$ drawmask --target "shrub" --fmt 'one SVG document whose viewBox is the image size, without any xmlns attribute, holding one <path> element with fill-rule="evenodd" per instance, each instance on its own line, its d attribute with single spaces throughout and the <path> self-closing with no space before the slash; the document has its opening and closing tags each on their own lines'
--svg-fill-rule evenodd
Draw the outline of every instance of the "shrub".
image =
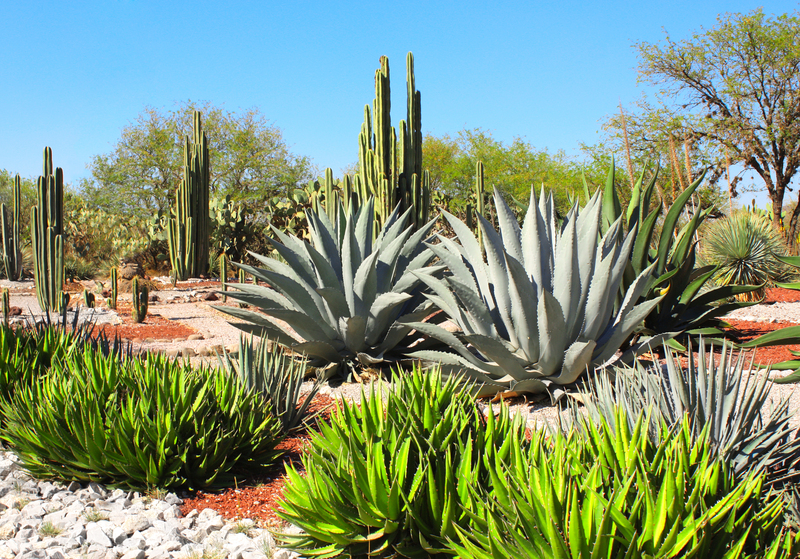
<svg viewBox="0 0 800 559">
<path fill-rule="evenodd" d="M 567 435 L 535 432 L 529 451 L 512 454 L 512 460 L 505 461 L 496 456 L 491 470 L 493 483 L 491 495 L 473 488 L 474 503 L 485 503 L 468 528 L 457 526 L 458 539 L 452 543 L 452 550 L 461 557 L 482 558 L 535 557 L 606 558 L 651 557 L 667 558 L 676 557 L 730 558 L 735 557 L 796 557 L 798 538 L 781 532 L 782 502 L 779 495 L 763 491 L 763 478 L 752 472 L 739 481 L 723 461 L 715 459 L 706 428 L 695 438 L 687 421 L 671 428 L 662 421 L 660 443 L 653 443 L 648 436 L 649 420 L 639 413 L 631 428 L 622 408 L 617 408 L 616 430 L 603 420 L 598 426 L 588 421 L 583 432 L 576 430 Z"/>
<path fill-rule="evenodd" d="M 496 461 L 505 461 L 525 446 L 524 425 L 520 420 L 512 421 L 504 407 L 497 418 L 490 412 L 486 420 L 470 396 L 453 377 L 443 384 L 439 372 L 427 374 L 417 368 L 409 374 L 400 376 L 388 389 L 385 402 L 380 393 L 385 385 L 372 386 L 368 399 L 365 394 L 359 407 L 344 401 L 312 437 L 310 446 L 302 458 L 305 476 L 290 466 L 279 516 L 305 530 L 303 535 L 278 535 L 284 546 L 308 556 L 331 557 L 349 556 L 392 557 L 396 556 L 425 557 L 445 552 L 446 539 L 455 537 L 454 525 L 465 525 L 469 518 L 461 503 L 473 486 L 488 484 L 492 477 L 488 467 Z"/>
<path fill-rule="evenodd" d="M 231 485 L 237 478 L 271 464 L 280 453 L 274 449 L 279 440 L 280 424 L 260 397 L 239 384 L 238 380 L 220 369 L 193 370 L 188 364 L 169 361 L 166 357 L 149 355 L 144 359 L 122 360 L 93 351 L 85 351 L 54 362 L 48 374 L 35 384 L 20 387 L 2 409 L 7 418 L 7 426 L 3 436 L 28 470 L 36 477 L 55 477 L 62 480 L 93 481 L 115 486 L 143 489 L 149 487 L 176 488 L 204 488 Z"/>
<path fill-rule="evenodd" d="M 703 235 L 701 256 L 706 263 L 720 266 L 713 279 L 720 285 L 754 285 L 771 284 L 774 280 L 783 281 L 789 272 L 788 267 L 776 257 L 788 254 L 782 237 L 770 221 L 759 215 L 746 211 L 738 211 L 709 225 Z M 763 298 L 765 290 L 763 286 L 760 290 L 736 295 L 739 300 L 757 300 Z"/>
</svg>

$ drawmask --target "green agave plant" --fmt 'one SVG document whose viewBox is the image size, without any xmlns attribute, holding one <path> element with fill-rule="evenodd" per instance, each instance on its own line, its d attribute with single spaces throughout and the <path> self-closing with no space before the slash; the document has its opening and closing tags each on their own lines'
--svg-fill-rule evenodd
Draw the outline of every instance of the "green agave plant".
<svg viewBox="0 0 800 559">
<path fill-rule="evenodd" d="M 770 486 L 796 482 L 800 476 L 800 439 L 797 429 L 790 424 L 793 417 L 788 398 L 770 404 L 770 385 L 766 374 L 755 375 L 746 373 L 746 360 L 743 351 L 735 357 L 733 348 L 726 342 L 722 346 L 716 361 L 714 344 L 707 345 L 701 337 L 697 351 L 697 360 L 689 359 L 687 369 L 680 366 L 680 357 L 666 347 L 666 369 L 637 362 L 631 367 L 617 367 L 598 372 L 586 381 L 586 388 L 580 400 L 584 405 L 580 410 L 576 404 L 571 406 L 571 419 L 563 428 L 585 425 L 583 418 L 586 414 L 597 423 L 606 422 L 616 429 L 617 407 L 623 407 L 630 426 L 640 413 L 649 412 L 655 420 L 651 424 L 651 438 L 657 442 L 662 432 L 659 427 L 661 421 L 672 427 L 686 420 L 691 431 L 696 436 L 705 429 L 713 449 L 736 475 L 743 476 L 750 472 L 765 473 Z M 688 350 L 692 356 L 691 342 Z"/>
<path fill-rule="evenodd" d="M 490 409 L 487 417 L 478 409 L 469 391 L 456 376 L 444 381 L 438 371 L 428 372 L 417 367 L 408 374 L 398 375 L 392 385 L 374 384 L 358 405 L 343 401 L 313 435 L 309 447 L 302 457 L 305 474 L 301 475 L 293 466 L 289 466 L 279 517 L 303 529 L 300 535 L 276 534 L 282 545 L 307 557 L 436 557 L 453 555 L 446 548 L 447 540 L 456 537 L 455 526 L 469 526 L 469 514 L 464 508 L 472 487 L 489 484 L 495 463 L 505 463 L 526 447 L 525 425 L 518 417 L 512 421 L 504 405 L 497 417 Z"/>
<path fill-rule="evenodd" d="M 603 223 L 606 227 L 623 216 L 627 231 L 638 230 L 628 267 L 623 277 L 621 293 L 625 291 L 648 266 L 655 265 L 655 269 L 642 296 L 642 300 L 662 299 L 645 319 L 641 332 L 648 337 L 667 332 L 684 340 L 687 335 L 721 335 L 721 318 L 735 309 L 747 306 L 752 303 L 726 301 L 733 296 L 739 296 L 758 290 L 758 285 L 725 285 L 708 289 L 719 267 L 715 265 L 696 267 L 696 239 L 698 230 L 713 209 L 694 211 L 684 225 L 679 227 L 681 216 L 687 213 L 690 200 L 703 181 L 705 173 L 678 195 L 661 222 L 660 235 L 656 230 L 662 211 L 661 203 L 651 210 L 651 203 L 659 171 L 657 166 L 648 183 L 644 183 L 643 171 L 632 189 L 630 202 L 624 215 L 615 187 L 615 168 L 612 161 L 603 194 Z M 686 350 L 675 338 L 667 342 L 676 349 Z"/>
<path fill-rule="evenodd" d="M 19 457 L 23 466 L 35 477 L 87 482 L 91 481 L 140 490 L 152 487 L 176 489 L 225 487 L 272 464 L 281 453 L 276 447 L 281 438 L 280 423 L 260 396 L 242 386 L 236 378 L 222 370 L 193 370 L 189 364 L 170 361 L 164 356 L 148 355 L 146 359 L 121 359 L 88 350 L 55 361 L 47 375 L 38 382 L 18 387 L 9 401 L 1 405 L 8 422 L 1 436 Z"/>
<path fill-rule="evenodd" d="M 480 393 L 489 394 L 504 391 L 536 393 L 548 391 L 555 400 L 589 368 L 609 362 L 639 324 L 659 302 L 659 297 L 636 305 L 647 284 L 653 266 L 642 271 L 628 288 L 619 310 L 614 312 L 615 301 L 636 237 L 635 229 L 622 239 L 621 220 L 617 219 L 598 242 L 602 206 L 598 192 L 583 211 L 574 206 L 559 227 L 551 197 L 542 195 L 537 205 L 533 191 L 522 229 L 499 192 L 495 190 L 495 201 L 500 233 L 479 215 L 486 251 L 485 259 L 478 241 L 465 224 L 450 214 L 444 214 L 462 244 L 440 236 L 441 244 L 428 246 L 449 269 L 449 274 L 440 279 L 424 269 L 415 273 L 434 293 L 425 295 L 461 329 L 460 334 L 452 333 L 437 325 L 404 319 L 404 323 L 450 346 L 450 352 L 421 349 L 411 352 L 409 356 L 439 362 L 450 372 L 463 371 L 468 378 L 480 383 Z M 631 356 L 645 345 L 641 343 L 628 350 Z"/>
<path fill-rule="evenodd" d="M 302 428 L 315 416 L 309 413 L 309 405 L 321 386 L 319 379 L 314 382 L 310 390 L 303 394 L 302 389 L 307 364 L 305 360 L 298 361 L 281 348 L 273 347 L 269 340 L 263 338 L 258 344 L 252 335 L 248 338 L 240 334 L 239 349 L 235 357 L 225 351 L 220 360 L 221 365 L 229 372 L 235 374 L 245 386 L 263 395 L 268 401 L 274 414 L 280 419 L 283 433 L 287 435 Z"/>
<path fill-rule="evenodd" d="M 648 435 L 651 420 L 641 413 L 631 421 L 621 407 L 615 409 L 616 429 L 603 419 L 598 425 L 588 420 L 583 428 L 567 434 L 535 431 L 529 450 L 512 453 L 510 460 L 494 459 L 491 492 L 472 488 L 471 524 L 467 527 L 456 526 L 458 537 L 449 545 L 457 556 L 479 559 L 520 557 L 589 559 L 599 557 L 614 559 L 694 557 L 713 558 L 791 558 L 798 552 L 798 536 L 782 531 L 783 505 L 779 495 L 764 490 L 762 477 L 752 472 L 740 479 L 712 452 L 708 427 L 695 436 L 688 420 L 671 427 L 663 422 L 657 423 L 661 436 L 657 444 Z"/>
<path fill-rule="evenodd" d="M 227 292 L 229 297 L 255 307 L 258 311 L 222 306 L 216 308 L 243 321 L 234 325 L 247 332 L 266 336 L 312 359 L 311 366 L 331 366 L 325 374 L 330 374 L 342 363 L 370 366 L 393 360 L 402 355 L 415 339 L 409 335 L 413 329 L 400 320 L 413 321 L 422 319 L 431 314 L 431 305 L 421 294 L 423 287 L 415 272 L 424 268 L 433 260 L 435 254 L 422 243 L 433 227 L 435 219 L 416 231 L 409 224 L 410 212 L 400 213 L 398 207 L 389 217 L 377 237 L 373 240 L 374 202 L 370 200 L 356 209 L 352 203 L 348 211 L 338 202 L 337 219 L 331 220 L 324 211 L 307 211 L 311 244 L 272 227 L 276 237 L 272 244 L 284 261 L 253 254 L 265 267 L 257 268 L 241 264 L 236 265 L 267 283 L 271 287 L 242 284 L 229 284 L 239 292 Z M 284 321 L 298 336 L 294 337 L 267 317 Z"/>
</svg>

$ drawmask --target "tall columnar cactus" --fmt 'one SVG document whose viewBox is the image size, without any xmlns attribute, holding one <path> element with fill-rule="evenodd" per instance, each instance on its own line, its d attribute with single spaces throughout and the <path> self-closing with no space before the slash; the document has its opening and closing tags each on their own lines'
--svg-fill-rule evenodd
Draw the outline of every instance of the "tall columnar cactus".
<svg viewBox="0 0 800 559">
<path fill-rule="evenodd" d="M 63 170 L 57 167 L 53 173 L 52 151 L 48 146 L 44 150 L 43 175 L 39 177 L 37 184 L 38 196 L 38 205 L 32 209 L 31 226 L 31 237 L 33 249 L 35 283 L 38 301 L 44 311 L 58 311 L 61 307 L 64 276 L 63 213 Z"/>
<path fill-rule="evenodd" d="M 132 318 L 135 323 L 139 323 L 143 322 L 148 312 L 149 294 L 149 290 L 146 285 L 142 286 L 139 285 L 139 279 L 137 275 L 132 281 Z"/>
<path fill-rule="evenodd" d="M 375 86 L 376 95 L 371 108 L 366 105 L 364 120 L 359 138 L 359 171 L 355 178 L 353 191 L 361 204 L 371 196 L 375 199 L 376 233 L 399 203 L 402 211 L 414 207 L 411 214 L 412 224 L 416 229 L 428 222 L 430 199 L 430 179 L 422 170 L 421 96 L 415 87 L 413 56 L 410 52 L 407 57 L 407 119 L 400 121 L 400 131 L 399 142 L 395 129 L 391 124 L 391 95 L 388 57 L 380 57 L 380 68 L 376 71 Z"/>
<path fill-rule="evenodd" d="M 111 269 L 111 275 L 110 279 L 111 287 L 111 296 L 106 300 L 107 306 L 111 309 L 116 309 L 117 307 L 118 283 L 117 268 L 115 267 Z"/>
<path fill-rule="evenodd" d="M 227 297 L 225 293 L 227 291 L 227 280 L 228 274 L 227 261 L 227 257 L 225 253 L 221 253 L 219 262 L 220 270 L 220 278 L 222 293 L 222 301 L 226 303 Z"/>
<path fill-rule="evenodd" d="M 22 277 L 22 260 L 20 230 L 21 190 L 20 177 L 16 174 L 14 185 L 14 204 L 13 217 L 9 218 L 5 203 L 0 205 L 0 216 L 2 233 L 3 251 L 2 255 L 4 268 L 7 279 L 14 281 L 19 281 Z"/>
<path fill-rule="evenodd" d="M 207 138 L 202 128 L 200 111 L 194 111 L 194 134 L 193 143 L 186 137 L 184 149 L 184 178 L 176 191 L 175 216 L 169 220 L 168 235 L 170 258 L 174 274 L 179 281 L 205 274 L 208 270 L 209 240 L 210 227 L 209 206 L 210 164 Z"/>
<path fill-rule="evenodd" d="M 5 326 L 9 326 L 10 306 L 10 295 L 8 289 L 4 288 L 2 291 L 1 302 L 2 309 L 3 323 Z"/>
</svg>

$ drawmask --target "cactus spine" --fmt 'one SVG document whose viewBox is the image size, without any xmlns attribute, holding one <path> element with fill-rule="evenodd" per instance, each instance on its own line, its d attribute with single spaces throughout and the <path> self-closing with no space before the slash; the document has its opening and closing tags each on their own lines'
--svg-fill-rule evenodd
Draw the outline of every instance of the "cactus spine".
<svg viewBox="0 0 800 559">
<path fill-rule="evenodd" d="M 147 286 L 140 286 L 138 276 L 135 276 L 132 281 L 132 318 L 135 323 L 140 323 L 144 321 L 148 310 L 149 296 L 149 290 Z"/>
<path fill-rule="evenodd" d="M 222 296 L 222 301 L 226 303 L 227 297 L 224 293 L 227 291 L 227 277 L 228 273 L 227 266 L 227 258 L 225 253 L 223 252 L 220 257 L 220 274 L 221 288 L 223 293 Z"/>
<path fill-rule="evenodd" d="M 4 203 L 0 205 L 0 216 L 2 233 L 3 251 L 3 264 L 7 279 L 14 281 L 19 281 L 22 277 L 22 258 L 20 234 L 21 189 L 20 176 L 16 174 L 14 184 L 14 204 L 13 217 L 9 219 L 7 208 Z"/>
<path fill-rule="evenodd" d="M 38 205 L 32 209 L 31 228 L 31 239 L 33 248 L 34 272 L 38 303 L 45 312 L 61 310 L 64 275 L 63 216 L 63 169 L 57 168 L 53 174 L 52 150 L 46 146 L 44 154 L 43 176 L 39 177 L 37 184 L 38 196 Z"/>
<path fill-rule="evenodd" d="M 209 209 L 210 164 L 207 138 L 202 128 L 200 111 L 194 111 L 194 134 L 193 143 L 186 137 L 184 148 L 184 176 L 179 187 L 176 191 L 175 216 L 169 220 L 168 237 L 171 264 L 177 280 L 183 280 L 205 274 L 208 268 L 210 216 Z"/>
</svg>

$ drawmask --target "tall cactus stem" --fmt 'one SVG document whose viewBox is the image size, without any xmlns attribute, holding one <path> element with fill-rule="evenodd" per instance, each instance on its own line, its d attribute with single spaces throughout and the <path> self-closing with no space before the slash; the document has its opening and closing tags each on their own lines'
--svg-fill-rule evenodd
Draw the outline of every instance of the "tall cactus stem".
<svg viewBox="0 0 800 559">
<path fill-rule="evenodd" d="M 227 257 L 225 253 L 221 253 L 219 264 L 220 268 L 220 274 L 221 288 L 223 293 L 222 296 L 222 301 L 226 303 L 227 297 L 224 293 L 227 292 L 227 277 L 228 273 L 227 264 Z"/>
<path fill-rule="evenodd" d="M 116 267 L 111 270 L 111 276 L 110 280 L 111 284 L 111 295 L 109 307 L 113 309 L 117 309 L 118 283 L 118 278 L 117 271 Z"/>
<path fill-rule="evenodd" d="M 207 136 L 202 130 L 201 116 L 199 111 L 194 111 L 193 142 L 185 137 L 184 150 L 184 176 L 176 192 L 174 217 L 170 218 L 168 228 L 168 241 L 171 264 L 178 280 L 184 280 L 207 273 L 208 267 L 210 218 L 209 211 L 210 165 Z"/>
<path fill-rule="evenodd" d="M 148 311 L 149 297 L 149 290 L 146 285 L 140 286 L 139 283 L 139 277 L 135 276 L 132 281 L 132 318 L 135 323 L 140 323 L 144 321 Z"/>
<path fill-rule="evenodd" d="M 2 291 L 2 307 L 3 323 L 5 326 L 9 326 L 10 306 L 10 296 L 9 291 L 6 287 Z"/>
<path fill-rule="evenodd" d="M 3 265 L 7 279 L 11 281 L 19 281 L 22 277 L 22 259 L 20 229 L 21 219 L 20 220 L 21 202 L 21 187 L 20 176 L 16 174 L 14 182 L 14 205 L 13 216 L 9 218 L 7 209 L 4 203 L 0 205 L 0 230 L 2 233 Z"/>
<path fill-rule="evenodd" d="M 63 223 L 63 170 L 57 167 L 53 174 L 52 150 L 47 146 L 44 150 L 43 174 L 37 181 L 38 204 L 31 211 L 31 238 L 34 262 L 34 275 L 38 302 L 43 311 L 60 311 L 64 274 Z"/>
</svg>

